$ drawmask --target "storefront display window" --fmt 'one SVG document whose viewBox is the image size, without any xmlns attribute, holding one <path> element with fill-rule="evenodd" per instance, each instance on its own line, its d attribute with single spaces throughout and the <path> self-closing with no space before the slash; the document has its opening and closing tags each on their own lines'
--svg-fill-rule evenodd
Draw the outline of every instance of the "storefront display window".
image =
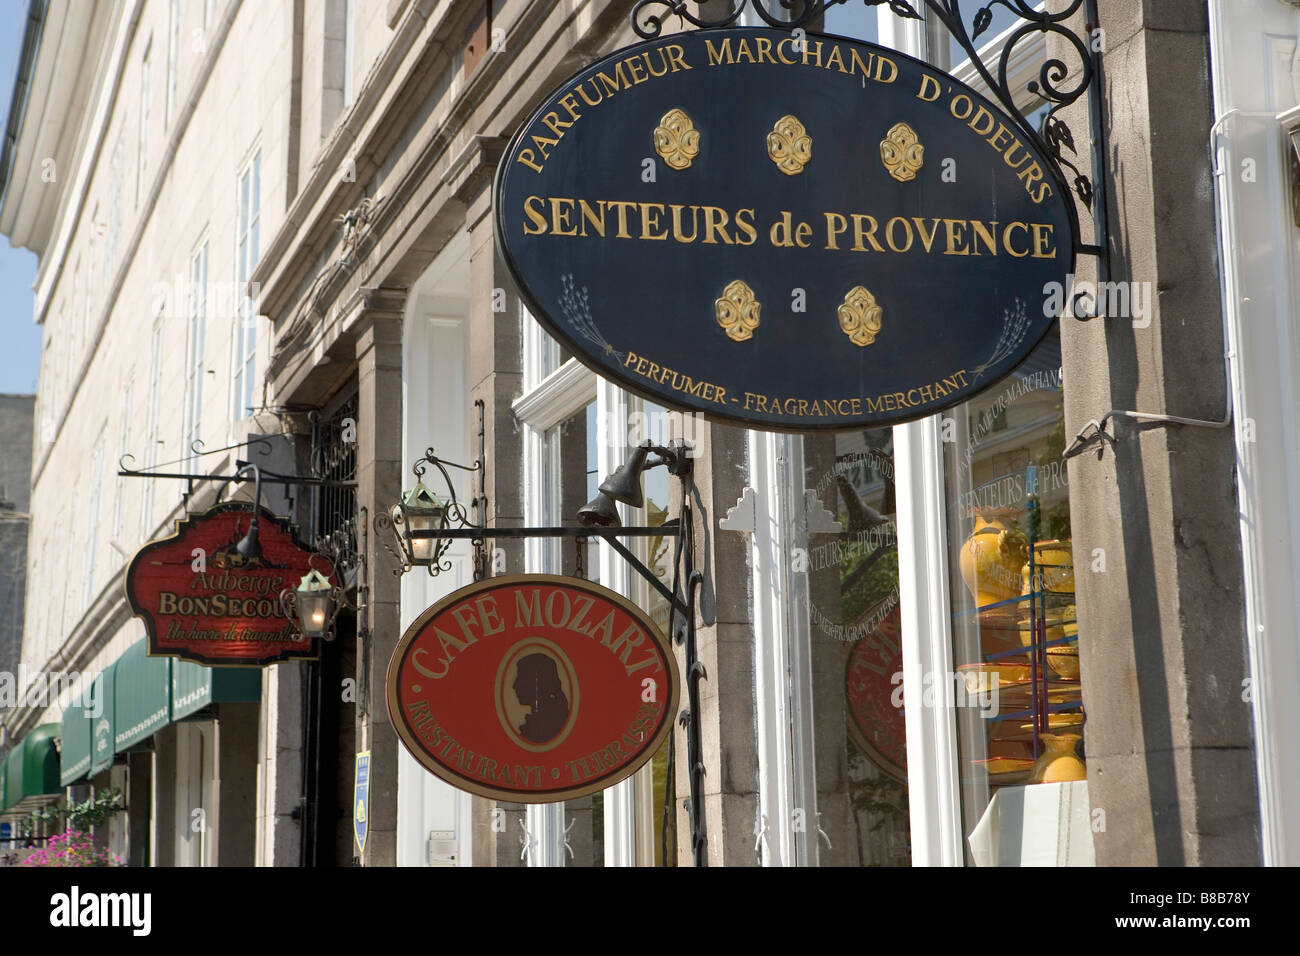
<svg viewBox="0 0 1300 956">
<path fill-rule="evenodd" d="M 909 865 L 910 855 L 905 719 L 902 703 L 902 657 L 892 430 L 878 428 L 805 439 L 806 486 L 834 517 L 842 531 L 817 533 L 816 516 L 810 516 L 808 605 L 814 688 L 815 757 L 818 782 L 819 840 L 818 859 L 825 865 Z"/>
<path fill-rule="evenodd" d="M 963 831 L 968 863 L 1008 862 L 999 852 L 1000 836 L 1015 830 L 1025 841 L 1019 862 L 1044 854 L 1063 864 L 1069 849 L 1058 845 L 1087 815 L 1086 785 L 1025 793 L 1025 788 L 1086 781 L 1082 744 L 1085 722 L 1081 693 L 1067 476 L 1061 456 L 1065 446 L 1059 335 L 1054 331 L 1015 373 L 977 399 L 946 413 L 942 421 L 954 672 L 950 675 L 928 675 L 935 698 L 950 700 L 955 712 Z"/>
</svg>

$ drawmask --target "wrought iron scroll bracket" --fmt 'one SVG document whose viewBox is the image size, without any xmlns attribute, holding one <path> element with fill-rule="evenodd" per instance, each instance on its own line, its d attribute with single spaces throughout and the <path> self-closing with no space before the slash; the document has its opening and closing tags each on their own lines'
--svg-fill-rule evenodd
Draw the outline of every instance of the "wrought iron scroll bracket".
<svg viewBox="0 0 1300 956">
<path fill-rule="evenodd" d="M 487 539 L 572 538 L 578 544 L 592 538 L 603 539 L 669 606 L 668 634 L 684 651 L 687 702 L 678 719 L 686 729 L 690 795 L 685 804 L 690 824 L 694 865 L 707 866 L 707 845 L 703 799 L 705 765 L 699 721 L 701 711 L 699 682 L 708 678 L 696 647 L 696 602 L 703 575 L 694 565 L 694 544 L 691 499 L 694 493 L 691 458 L 685 443 L 674 441 L 665 447 L 646 445 L 657 458 L 647 458 L 647 467 L 666 466 L 670 474 L 681 479 L 681 504 L 678 516 L 657 526 L 590 526 L 490 527 L 486 522 L 486 498 L 483 476 L 485 466 L 482 448 L 482 402 L 476 402 L 480 411 L 480 455 L 474 467 L 440 461 L 430 448 L 413 468 L 418 479 L 432 466 L 447 478 L 443 465 L 480 473 L 479 493 L 472 503 L 480 521 L 470 521 L 465 508 L 454 501 L 454 488 L 445 512 L 449 520 L 433 530 L 406 530 L 401 523 L 401 513 L 378 512 L 372 519 L 373 527 L 399 565 L 393 573 L 401 575 L 414 567 L 400 540 L 404 533 L 412 540 L 435 540 L 430 557 L 422 559 L 432 576 L 450 568 L 450 562 L 441 567 L 440 559 L 453 540 L 470 540 L 475 546 L 475 579 L 489 577 L 488 559 L 483 544 Z M 619 538 L 650 537 L 675 538 L 672 587 L 668 586 Z M 387 539 L 397 541 L 398 547 L 392 547 Z"/>
<path fill-rule="evenodd" d="M 1099 25 L 1096 0 L 1072 0 L 1056 11 L 1035 9 L 1032 0 L 986 0 L 976 8 L 969 29 L 961 8 L 963 0 L 862 0 L 867 7 L 885 6 L 902 19 L 924 19 L 921 4 L 945 27 L 963 51 L 993 97 L 1050 162 L 1058 187 L 1094 216 L 1094 242 L 1082 242 L 1078 208 L 1067 203 L 1076 251 L 1099 258 L 1100 279 L 1107 280 L 1108 228 L 1104 191 L 1106 146 L 1100 49 L 1095 39 Z M 826 11 L 851 0 L 729 0 L 725 11 L 706 17 L 690 0 L 637 0 L 629 16 L 633 31 L 644 40 L 659 38 L 667 20 L 673 16 L 701 30 L 733 26 L 748 7 L 769 27 L 794 31 L 817 29 Z M 1017 105 L 1009 74 L 1014 48 L 1036 32 L 1064 41 L 1063 53 L 1071 62 L 1053 55 L 1045 59 L 1036 78 L 1025 89 L 1048 103 L 1048 110 L 1037 127 Z M 1071 129 L 1057 114 L 1086 94 L 1089 106 L 1090 148 L 1085 171 Z M 987 63 L 975 43 L 990 26 L 997 6 L 1016 16 L 999 51 L 990 55 Z M 1070 22 L 1082 9 L 1085 22 L 1083 36 L 1076 32 Z"/>
</svg>

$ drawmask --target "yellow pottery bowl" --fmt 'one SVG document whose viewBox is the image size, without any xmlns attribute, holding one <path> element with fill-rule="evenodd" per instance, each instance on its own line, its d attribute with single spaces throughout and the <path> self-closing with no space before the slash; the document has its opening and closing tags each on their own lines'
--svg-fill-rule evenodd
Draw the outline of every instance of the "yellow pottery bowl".
<svg viewBox="0 0 1300 956">
<path fill-rule="evenodd" d="M 1073 558 L 1069 540 L 1058 540 L 1040 541 L 1035 544 L 1035 568 L 1042 590 L 1054 593 L 1073 593 L 1075 589 Z M 1026 564 L 1021 571 L 1022 581 L 1022 593 L 1030 593 L 1030 566 Z"/>
</svg>

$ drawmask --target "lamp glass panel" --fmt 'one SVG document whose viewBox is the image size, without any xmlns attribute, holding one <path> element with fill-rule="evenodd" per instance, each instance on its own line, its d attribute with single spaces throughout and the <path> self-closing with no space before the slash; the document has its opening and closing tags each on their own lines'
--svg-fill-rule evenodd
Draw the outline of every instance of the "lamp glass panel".
<svg viewBox="0 0 1300 956">
<path fill-rule="evenodd" d="M 298 616 L 303 633 L 311 637 L 318 637 L 324 634 L 329 619 L 330 599 L 328 592 L 323 591 L 306 593 L 299 591 L 296 598 Z"/>
</svg>

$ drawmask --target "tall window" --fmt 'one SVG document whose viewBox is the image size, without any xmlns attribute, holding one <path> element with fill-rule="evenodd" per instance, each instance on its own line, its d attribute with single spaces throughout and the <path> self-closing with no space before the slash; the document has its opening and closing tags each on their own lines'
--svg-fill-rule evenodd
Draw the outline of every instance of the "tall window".
<svg viewBox="0 0 1300 956">
<path fill-rule="evenodd" d="M 99 240 L 97 235 L 98 221 L 98 205 L 91 214 L 90 225 L 90 236 L 88 241 L 86 279 L 84 323 L 88 343 L 93 330 L 95 277 Z"/>
<path fill-rule="evenodd" d="M 196 441 L 201 438 L 200 427 L 203 386 L 207 290 L 208 246 L 206 240 L 191 261 L 188 312 L 185 415 L 183 441 L 185 454 L 190 457 Z"/>
<path fill-rule="evenodd" d="M 147 166 L 149 113 L 151 44 L 146 46 L 141 65 L 139 119 L 137 153 L 136 200 L 137 206 L 143 193 L 145 174 Z"/>
<path fill-rule="evenodd" d="M 102 478 L 104 451 L 104 439 L 102 433 L 94 448 L 90 473 L 91 483 L 86 526 L 89 532 L 86 555 L 86 564 L 82 579 L 82 609 L 88 608 L 93 597 L 96 572 L 102 492 Z"/>
<path fill-rule="evenodd" d="M 67 588 L 59 589 L 63 592 L 49 590 L 49 585 L 54 579 L 52 575 L 53 568 L 49 546 L 52 542 L 47 542 L 46 561 L 47 574 L 51 574 L 47 579 L 47 587 L 46 594 L 58 595 L 55 599 L 58 605 L 57 610 L 51 606 L 48 619 L 52 635 L 47 632 L 46 648 L 57 648 L 62 642 L 64 635 L 63 629 L 65 617 Z M 64 521 L 60 517 L 56 523 L 52 544 L 56 552 L 63 544 Z"/>
<path fill-rule="evenodd" d="M 354 72 L 355 44 L 355 0 L 344 0 L 344 65 L 343 88 L 343 105 L 345 109 L 353 103 L 355 95 Z"/>
<path fill-rule="evenodd" d="M 53 433 L 55 404 L 53 375 L 55 366 L 54 351 L 54 341 L 52 335 L 47 333 L 44 345 L 39 383 L 40 409 L 40 440 L 42 444 L 49 444 L 53 439 Z"/>
<path fill-rule="evenodd" d="M 169 127 L 172 119 L 177 93 L 177 78 L 181 13 L 180 6 L 180 0 L 171 0 L 167 59 L 167 81 L 165 105 L 165 127 Z"/>
<path fill-rule="evenodd" d="M 152 468 L 157 464 L 159 427 L 158 423 L 161 391 L 163 334 L 163 323 L 159 322 L 154 328 L 152 340 L 152 353 L 148 412 L 145 437 L 147 445 L 145 455 L 147 468 Z M 141 537 L 147 540 L 153 529 L 153 493 L 156 482 L 146 480 L 141 511 Z"/>
<path fill-rule="evenodd" d="M 112 271 L 115 267 L 121 232 L 121 199 L 124 181 L 124 132 L 120 129 L 110 161 L 109 186 L 109 214 L 107 228 L 106 251 L 102 265 L 106 288 L 112 276 Z"/>
<path fill-rule="evenodd" d="M 125 386 L 119 422 L 119 437 L 118 460 L 130 453 L 130 445 L 133 387 L 133 382 L 128 380 Z M 114 546 L 114 553 L 121 557 L 116 550 L 116 546 L 121 540 L 124 524 L 126 477 L 119 475 L 115 495 L 113 528 L 111 541 Z"/>
<path fill-rule="evenodd" d="M 67 379 L 67 368 L 69 356 L 69 347 L 67 330 L 64 325 L 62 313 L 60 311 L 55 313 L 53 333 L 57 371 L 55 375 L 54 400 L 52 410 L 56 421 L 62 409 Z"/>
<path fill-rule="evenodd" d="M 257 261 L 259 250 L 260 190 L 260 150 L 254 155 L 239 177 L 238 200 L 236 266 L 236 286 L 240 304 L 236 323 L 232 417 L 237 420 L 247 417 L 253 407 L 256 365 L 257 331 L 255 307 L 248 282 Z"/>
<path fill-rule="evenodd" d="M 71 290 L 71 303 L 69 309 L 69 328 L 73 343 L 74 366 L 77 359 L 81 357 L 84 343 L 81 301 L 81 275 L 80 260 L 78 259 L 73 267 Z"/>
</svg>

